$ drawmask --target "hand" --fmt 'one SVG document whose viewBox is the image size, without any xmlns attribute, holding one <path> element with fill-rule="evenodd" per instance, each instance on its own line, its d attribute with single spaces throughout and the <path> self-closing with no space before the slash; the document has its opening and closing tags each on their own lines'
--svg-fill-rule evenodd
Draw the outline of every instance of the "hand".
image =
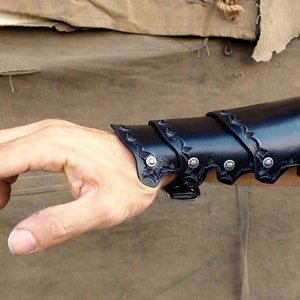
<svg viewBox="0 0 300 300">
<path fill-rule="evenodd" d="M 147 187 L 140 182 L 137 176 L 135 161 L 131 153 L 120 141 L 114 133 L 84 127 L 64 121 L 56 120 L 46 120 L 25 126 L 0 131 L 0 158 L 1 162 L 0 177 L 0 208 L 4 207 L 9 200 L 11 185 L 17 178 L 18 174 L 30 171 L 37 171 L 64 172 L 74 201 L 67 203 L 46 208 L 25 219 L 16 225 L 9 237 L 8 242 L 10 250 L 17 256 L 39 251 L 88 231 L 114 226 L 142 212 L 151 204 L 159 188 L 171 180 L 171 178 L 164 178 L 160 186 L 156 188 Z"/>
</svg>

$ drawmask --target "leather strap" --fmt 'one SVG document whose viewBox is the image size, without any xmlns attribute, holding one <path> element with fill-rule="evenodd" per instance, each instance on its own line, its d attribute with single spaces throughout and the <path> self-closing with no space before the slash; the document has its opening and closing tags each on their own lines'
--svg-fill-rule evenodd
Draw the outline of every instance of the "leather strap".
<svg viewBox="0 0 300 300">
<path fill-rule="evenodd" d="M 139 179 L 146 185 L 152 187 L 156 187 L 165 175 L 180 172 L 180 167 L 178 161 L 177 155 L 161 138 L 153 127 L 148 125 L 134 126 L 112 125 L 112 127 L 120 139 L 131 151 L 135 157 Z"/>
<path fill-rule="evenodd" d="M 197 185 L 201 184 L 204 180 L 208 171 L 213 168 L 217 170 L 217 177 L 220 182 L 227 184 L 233 184 L 235 180 L 243 174 L 252 171 L 251 161 L 249 163 L 249 155 L 247 151 L 235 137 L 211 117 L 196 118 L 158 121 L 150 121 L 150 123 L 161 135 L 165 141 L 178 155 L 180 162 L 180 166 L 181 180 L 191 186 Z"/>
<path fill-rule="evenodd" d="M 262 182 L 269 183 L 274 183 L 288 168 L 300 166 L 300 97 L 291 99 L 255 105 L 247 107 L 229 110 L 223 110 L 216 112 L 208 113 L 208 115 L 213 117 L 230 131 L 244 147 L 248 149 L 253 163 L 256 179 Z"/>
</svg>

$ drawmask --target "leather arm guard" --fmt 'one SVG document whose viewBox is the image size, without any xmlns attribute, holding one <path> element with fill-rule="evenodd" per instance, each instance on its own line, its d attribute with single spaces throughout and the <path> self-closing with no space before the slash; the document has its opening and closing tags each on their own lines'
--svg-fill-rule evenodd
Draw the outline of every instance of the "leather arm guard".
<svg viewBox="0 0 300 300">
<path fill-rule="evenodd" d="M 300 97 L 234 109 L 209 112 L 204 117 L 194 118 L 149 121 L 148 125 L 135 126 L 111 125 L 121 140 L 132 152 L 136 160 L 139 179 L 147 186 L 155 187 L 165 175 L 175 173 L 181 174 L 177 179 L 165 188 L 173 199 L 192 199 L 200 195 L 198 187 L 205 179 L 207 172 L 211 169 L 216 169 L 217 178 L 221 183 L 232 184 L 243 174 L 253 172 L 258 181 L 273 184 L 288 168 L 297 167 L 299 177 L 300 157 Z"/>
</svg>

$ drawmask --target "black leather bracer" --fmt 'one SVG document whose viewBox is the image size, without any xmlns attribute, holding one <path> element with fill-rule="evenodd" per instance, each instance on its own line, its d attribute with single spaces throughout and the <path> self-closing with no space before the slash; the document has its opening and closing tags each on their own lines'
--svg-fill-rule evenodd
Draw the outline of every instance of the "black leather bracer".
<svg viewBox="0 0 300 300">
<path fill-rule="evenodd" d="M 167 192 L 175 199 L 189 199 L 197 197 L 199 193 L 198 187 L 205 179 L 207 172 L 211 169 L 216 169 L 217 178 L 221 183 L 232 184 L 243 174 L 253 172 L 257 180 L 266 183 L 273 183 L 288 169 L 294 167 L 300 168 L 300 97 L 290 99 L 233 109 L 210 112 L 203 117 L 195 118 L 162 120 L 150 121 L 148 125 L 136 126 L 111 125 L 121 140 L 132 152 L 136 160 L 139 179 L 147 186 L 155 187 L 165 175 L 175 173 L 180 174 L 176 180 L 166 187 Z"/>
</svg>

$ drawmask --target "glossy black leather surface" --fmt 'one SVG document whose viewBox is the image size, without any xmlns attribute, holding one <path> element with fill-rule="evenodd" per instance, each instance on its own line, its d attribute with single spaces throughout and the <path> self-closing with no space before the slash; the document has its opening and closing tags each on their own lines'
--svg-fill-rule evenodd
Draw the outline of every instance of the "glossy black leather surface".
<svg viewBox="0 0 300 300">
<path fill-rule="evenodd" d="M 139 177 L 142 182 L 149 186 L 157 186 L 163 176 L 172 173 L 180 173 L 179 177 L 173 185 L 177 192 L 180 184 L 184 187 L 183 194 L 188 195 L 185 187 L 189 187 L 194 191 L 195 187 L 203 182 L 209 169 L 216 169 L 217 177 L 220 182 L 227 184 L 232 184 L 242 175 L 249 172 L 254 172 L 257 180 L 266 183 L 274 183 L 288 168 L 300 166 L 300 97 L 281 101 L 267 103 L 234 109 L 217 111 L 208 113 L 205 117 L 193 118 L 150 121 L 148 126 L 129 126 L 111 125 L 117 134 L 132 152 L 136 159 Z M 153 156 L 157 159 L 155 166 L 149 167 L 146 162 L 148 156 Z M 191 160 L 197 160 L 196 166 L 189 165 Z M 167 189 L 172 192 L 172 183 Z M 228 162 L 233 167 L 228 169 Z"/>
<path fill-rule="evenodd" d="M 112 125 L 112 127 L 122 141 L 132 152 L 136 160 L 139 179 L 146 185 L 153 187 L 158 185 L 160 181 L 166 174 L 179 173 L 179 168 L 178 159 L 176 153 L 166 144 L 155 130 L 154 128 L 148 125 L 132 126 Z M 148 157 L 151 156 L 155 157 L 157 161 L 156 165 L 152 167 L 149 167 L 146 162 Z"/>
<path fill-rule="evenodd" d="M 158 130 L 164 139 L 176 152 L 180 158 L 181 180 L 191 185 L 201 184 L 204 180 L 208 171 L 213 168 L 217 170 L 217 177 L 219 181 L 228 184 L 232 184 L 237 178 L 246 173 L 252 171 L 251 163 L 249 160 L 249 155 L 246 149 L 241 144 L 227 129 L 222 126 L 211 117 L 200 117 L 202 118 L 179 119 L 160 121 L 152 121 L 149 123 Z M 234 161 L 237 166 L 231 170 L 225 170 L 224 163 L 230 160 Z M 195 168 L 190 168 L 188 162 L 192 158 L 197 158 L 199 162 L 199 166 Z"/>
<path fill-rule="evenodd" d="M 254 165 L 254 172 L 257 180 L 267 183 L 274 183 L 288 168 L 300 166 L 300 97 L 280 101 L 261 104 L 240 108 L 209 113 L 208 115 L 213 117 L 225 127 L 239 140 L 241 144 L 248 148 Z M 267 167 L 264 166 L 264 160 L 271 159 L 274 164 Z"/>
</svg>

